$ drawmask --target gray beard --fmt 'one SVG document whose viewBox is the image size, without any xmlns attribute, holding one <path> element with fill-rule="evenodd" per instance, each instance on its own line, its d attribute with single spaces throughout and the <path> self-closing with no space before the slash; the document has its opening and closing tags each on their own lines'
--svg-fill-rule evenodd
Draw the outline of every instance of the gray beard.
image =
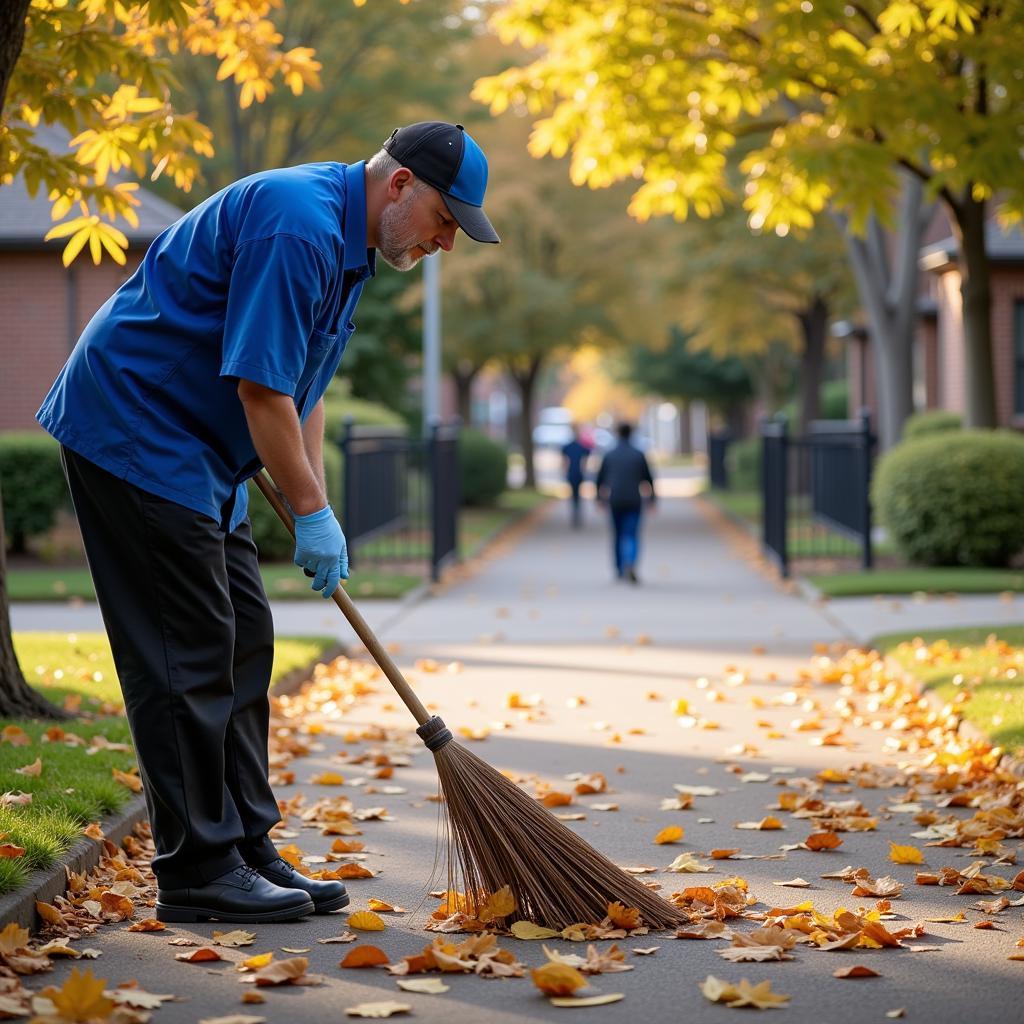
<svg viewBox="0 0 1024 1024">
<path fill-rule="evenodd" d="M 418 245 L 420 240 L 414 236 L 408 226 L 409 217 L 403 209 L 393 202 L 383 210 L 378 231 L 378 240 L 377 251 L 381 258 L 390 266 L 399 271 L 410 271 L 419 261 L 411 256 L 411 249 Z"/>
</svg>

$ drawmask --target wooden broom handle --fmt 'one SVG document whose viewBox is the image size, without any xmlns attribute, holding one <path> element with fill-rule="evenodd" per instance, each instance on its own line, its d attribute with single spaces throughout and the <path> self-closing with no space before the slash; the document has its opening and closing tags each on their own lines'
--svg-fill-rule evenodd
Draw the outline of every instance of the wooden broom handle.
<svg viewBox="0 0 1024 1024">
<path fill-rule="evenodd" d="M 420 726 L 425 724 L 431 717 L 375 634 L 360 613 L 343 587 L 339 584 L 334 591 L 332 597 L 371 656 L 389 680 Z M 291 534 L 295 536 L 294 519 L 281 493 L 262 469 L 253 479 L 257 486 Z"/>
</svg>

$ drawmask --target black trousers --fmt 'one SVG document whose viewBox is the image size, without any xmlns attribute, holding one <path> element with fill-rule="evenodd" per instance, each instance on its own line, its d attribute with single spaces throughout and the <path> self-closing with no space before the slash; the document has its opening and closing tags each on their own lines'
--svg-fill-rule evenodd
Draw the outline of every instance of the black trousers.
<svg viewBox="0 0 1024 1024">
<path fill-rule="evenodd" d="M 144 491 L 116 477 L 64 447 L 62 457 L 102 615 L 110 641 L 138 761 L 156 849 L 153 868 L 163 889 L 199 886 L 242 863 L 263 864 L 277 857 L 267 833 L 281 818 L 268 777 L 269 688 L 274 648 L 273 625 L 248 521 L 230 534 L 205 515 Z"/>
</svg>

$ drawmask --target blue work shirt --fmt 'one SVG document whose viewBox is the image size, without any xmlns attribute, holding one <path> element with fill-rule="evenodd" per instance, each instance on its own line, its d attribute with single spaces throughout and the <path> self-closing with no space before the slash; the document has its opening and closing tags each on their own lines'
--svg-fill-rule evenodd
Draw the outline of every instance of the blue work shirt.
<svg viewBox="0 0 1024 1024">
<path fill-rule="evenodd" d="M 303 423 L 324 394 L 355 327 L 351 319 L 366 278 L 373 276 L 375 253 L 367 248 L 364 161 L 353 164 L 320 163 L 258 173 L 232 184 L 192 210 L 154 240 L 139 268 L 93 316 L 38 412 L 38 422 L 61 443 L 123 480 L 208 516 L 234 530 L 247 515 L 247 491 L 243 484 L 261 468 L 237 391 L 239 377 L 291 396 Z"/>
</svg>

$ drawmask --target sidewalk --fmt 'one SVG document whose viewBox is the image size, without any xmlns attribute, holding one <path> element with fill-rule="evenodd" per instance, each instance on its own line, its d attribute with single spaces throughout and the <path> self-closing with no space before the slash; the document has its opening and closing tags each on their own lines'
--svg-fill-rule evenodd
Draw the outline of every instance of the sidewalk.
<svg viewBox="0 0 1024 1024">
<path fill-rule="evenodd" d="M 612 580 L 605 523 L 591 515 L 582 531 L 570 531 L 566 506 L 553 506 L 534 533 L 487 561 L 475 576 L 385 621 L 384 635 L 422 699 L 455 730 L 466 728 L 488 737 L 471 748 L 494 766 L 569 789 L 568 772 L 604 772 L 610 793 L 576 799 L 573 809 L 587 816 L 569 825 L 620 864 L 652 865 L 665 894 L 741 875 L 761 906 L 789 906 L 809 899 L 820 913 L 874 906 L 874 898 L 852 897 L 850 885 L 819 876 L 851 864 L 907 883 L 890 929 L 969 907 L 977 897 L 953 898 L 951 889 L 913 885 L 915 868 L 888 861 L 888 840 L 923 846 L 908 815 L 885 810 L 908 791 L 829 786 L 823 799 L 858 799 L 879 819 L 877 832 L 844 832 L 842 850 L 819 854 L 793 849 L 782 858 L 712 862 L 715 874 L 666 874 L 663 868 L 680 853 L 735 846 L 755 856 L 777 855 L 781 844 L 803 841 L 811 826 L 784 813 L 786 831 L 736 831 L 735 823 L 761 819 L 779 798 L 773 781 L 856 765 L 893 766 L 912 755 L 894 753 L 867 711 L 843 722 L 843 746 L 820 745 L 820 731 L 801 731 L 793 720 L 829 715 L 840 689 L 797 684 L 816 644 L 839 642 L 855 628 L 903 629 L 891 608 L 847 622 L 835 601 L 820 608 L 766 580 L 726 543 L 686 494 L 687 480 L 665 480 L 659 511 L 645 522 L 640 587 Z M 729 1011 L 704 999 L 697 987 L 709 973 L 732 982 L 770 980 L 773 990 L 792 996 L 780 1020 L 853 1024 L 885 1020 L 887 1011 L 905 1007 L 908 1020 L 999 1022 L 1015 1019 L 1021 964 L 1006 960 L 1021 930 L 1020 910 L 995 917 L 1000 930 L 980 931 L 967 924 L 927 924 L 923 940 L 939 951 L 917 954 L 904 949 L 827 953 L 799 944 L 788 963 L 728 963 L 715 954 L 722 942 L 678 941 L 666 933 L 621 941 L 634 971 L 591 977 L 591 992 L 626 994 L 621 1003 L 587 1009 L 587 1024 L 731 1021 Z M 148 992 L 175 993 L 187 1001 L 166 1003 L 153 1017 L 155 1024 L 181 1024 L 243 1011 L 273 1023 L 338 1021 L 356 1003 L 393 999 L 413 1006 L 413 1018 L 439 1024 L 560 1020 L 565 1012 L 548 1004 L 527 978 L 496 981 L 446 973 L 443 996 L 402 992 L 386 972 L 337 969 L 350 947 L 316 943 L 345 929 L 343 915 L 294 924 L 254 926 L 256 945 L 223 952 L 236 960 L 281 947 L 309 949 L 309 970 L 327 976 L 323 986 L 263 990 L 266 1004 L 243 1008 L 241 986 L 230 964 L 192 965 L 176 962 L 169 938 L 188 935 L 204 939 L 233 925 L 170 926 L 161 934 L 129 933 L 124 925 L 103 928 L 83 944 L 104 950 L 102 959 L 87 965 L 113 985 L 134 977 Z M 421 951 L 435 936 L 422 928 L 435 904 L 425 893 L 444 884 L 433 876 L 438 806 L 426 799 L 437 789 L 431 757 L 417 745 L 412 766 L 395 771 L 401 794 L 369 796 L 350 783 L 335 790 L 307 783 L 316 773 L 337 768 L 342 739 L 323 732 L 323 749 L 293 764 L 298 782 L 278 790 L 282 800 L 305 794 L 307 803 L 343 792 L 359 807 L 384 803 L 394 820 L 360 823 L 376 878 L 350 882 L 353 912 L 374 896 L 410 909 L 404 916 L 386 915 L 386 932 L 360 933 L 359 942 L 376 944 L 394 960 Z M 345 730 L 364 724 L 408 731 L 412 721 L 385 683 L 344 717 Z M 676 784 L 713 786 L 720 795 L 696 798 L 692 811 L 661 810 Z M 501 938 L 498 943 L 532 968 L 546 961 L 540 944 Z M 926 865 L 967 867 L 966 849 L 925 850 Z M 308 854 L 325 854 L 332 840 L 308 829 L 293 839 Z M 882 976 L 861 981 L 838 980 L 834 969 L 867 963 Z M 681 844 L 653 846 L 653 835 L 672 823 L 686 828 Z M 61 960 L 37 985 L 61 984 L 71 967 Z M 799 874 L 811 884 L 805 891 L 776 887 Z M 587 954 L 579 944 L 548 940 L 561 953 Z M 322 633 L 330 616 L 317 614 L 309 632 Z M 753 771 L 772 781 L 745 784 L 741 774 Z M 689 701 L 690 718 L 677 721 L 679 699 Z M 634 956 L 630 949 L 658 946 L 654 956 Z M 617 804 L 615 813 L 594 809 L 593 801 Z M 693 728 L 694 720 L 715 720 L 717 728 Z M 429 672 L 421 659 L 434 659 L 443 669 Z M 774 739 L 765 735 L 764 719 L 775 723 Z M 15 628 L 30 628 L 18 609 Z M 1012 879 L 1018 868 L 995 868 Z"/>
</svg>

